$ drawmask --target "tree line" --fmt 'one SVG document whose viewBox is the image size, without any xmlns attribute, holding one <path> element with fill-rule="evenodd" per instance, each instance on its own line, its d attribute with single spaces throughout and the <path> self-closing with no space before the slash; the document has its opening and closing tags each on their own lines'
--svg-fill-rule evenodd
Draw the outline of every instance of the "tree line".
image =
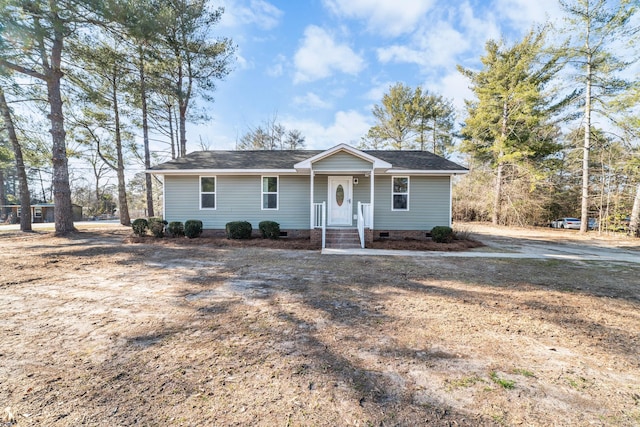
<svg viewBox="0 0 640 427">
<path fill-rule="evenodd" d="M 68 161 L 75 156 L 84 159 L 91 165 L 97 200 L 102 199 L 100 182 L 110 169 L 116 172 L 119 214 L 122 225 L 130 223 L 125 176 L 125 156 L 134 156 L 145 169 L 151 166 L 150 129 L 167 139 L 173 159 L 186 154 L 186 122 L 202 118 L 194 103 L 199 96 L 209 99 L 218 82 L 230 72 L 235 50 L 232 39 L 215 35 L 215 28 L 223 13 L 223 8 L 214 8 L 205 0 L 1 0 L 0 5 L 0 105 L 6 137 L 13 147 L 0 158 L 5 163 L 14 159 L 17 178 L 19 182 L 22 211 L 20 222 L 22 231 L 31 229 L 30 209 L 24 209 L 30 199 L 23 152 L 28 151 L 30 157 L 50 159 L 56 235 L 74 231 Z M 47 126 L 35 117 L 47 116 L 51 140 L 40 152 L 42 133 L 34 138 L 33 126 Z M 147 175 L 144 180 L 147 214 L 154 216 L 152 179 Z M 136 145 L 134 129 L 140 129 L 143 136 L 142 148 Z M 12 103 L 28 105 L 20 109 L 10 107 Z"/>
<path fill-rule="evenodd" d="M 530 30 L 522 39 L 512 44 L 502 40 L 487 40 L 480 68 L 476 70 L 458 66 L 458 70 L 468 79 L 474 97 L 466 102 L 464 119 L 459 127 L 454 126 L 455 113 L 449 102 L 432 94 L 424 94 L 420 87 L 413 89 L 400 83 L 392 86 L 372 112 L 377 122 L 363 139 L 362 146 L 367 148 L 428 149 L 447 158 L 454 148 L 451 137 L 458 139 L 457 153 L 469 166 L 470 172 L 454 185 L 454 218 L 458 220 L 489 220 L 496 224 L 526 225 L 545 224 L 558 217 L 575 216 L 581 218 L 581 231 L 586 232 L 590 218 L 595 218 L 599 229 L 612 230 L 628 228 L 633 235 L 639 235 L 638 219 L 640 212 L 640 148 L 638 142 L 640 131 L 640 84 L 629 68 L 638 61 L 637 39 L 639 28 L 634 17 L 638 9 L 637 1 L 561 0 L 560 4 L 565 14 L 564 27 L 555 29 L 548 25 Z M 551 35 L 557 44 L 550 43 Z"/>
</svg>

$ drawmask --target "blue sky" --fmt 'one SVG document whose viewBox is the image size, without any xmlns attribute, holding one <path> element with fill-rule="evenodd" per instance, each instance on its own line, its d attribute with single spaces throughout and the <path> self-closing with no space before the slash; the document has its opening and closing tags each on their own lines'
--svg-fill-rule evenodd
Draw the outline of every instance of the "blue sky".
<svg viewBox="0 0 640 427">
<path fill-rule="evenodd" d="M 305 137 L 308 149 L 326 149 L 341 143 L 357 144 L 374 122 L 370 111 L 392 84 L 400 82 L 413 87 L 418 85 L 452 100 L 462 115 L 465 98 L 471 97 L 467 81 L 456 71 L 456 65 L 478 69 L 486 40 L 504 38 L 511 42 L 518 39 L 535 24 L 559 16 L 558 0 L 297 0 L 224 0 L 217 3 L 225 8 L 225 14 L 216 29 L 221 36 L 231 37 L 238 46 L 237 59 L 229 76 L 218 84 L 214 104 L 199 103 L 211 117 L 209 121 L 188 127 L 188 152 L 200 149 L 200 140 L 210 149 L 234 149 L 236 140 L 249 129 L 275 117 L 288 129 L 299 129 Z"/>
</svg>

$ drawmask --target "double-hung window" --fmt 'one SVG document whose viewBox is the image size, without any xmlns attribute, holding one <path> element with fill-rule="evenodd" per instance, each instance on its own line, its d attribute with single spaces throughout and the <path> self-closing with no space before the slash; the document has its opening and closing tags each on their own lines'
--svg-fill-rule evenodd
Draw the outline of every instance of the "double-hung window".
<svg viewBox="0 0 640 427">
<path fill-rule="evenodd" d="M 216 209 L 216 177 L 210 176 L 201 176 L 200 179 L 200 209 Z"/>
<path fill-rule="evenodd" d="M 262 210 L 278 210 L 278 199 L 279 181 L 278 177 L 271 176 L 269 177 L 262 177 Z"/>
<path fill-rule="evenodd" d="M 392 177 L 392 210 L 396 211 L 405 210 L 409 210 L 409 177 L 399 177 L 395 176 L 397 177 Z"/>
</svg>

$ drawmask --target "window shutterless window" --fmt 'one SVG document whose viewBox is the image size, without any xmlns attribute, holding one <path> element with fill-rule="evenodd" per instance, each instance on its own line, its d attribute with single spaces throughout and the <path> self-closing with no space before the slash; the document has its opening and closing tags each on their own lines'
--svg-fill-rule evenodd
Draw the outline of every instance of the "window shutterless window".
<svg viewBox="0 0 640 427">
<path fill-rule="evenodd" d="M 409 177 L 392 177 L 392 210 L 409 210 Z"/>
<path fill-rule="evenodd" d="M 278 177 L 262 177 L 262 209 L 265 210 L 271 209 L 276 210 L 278 209 Z"/>
<path fill-rule="evenodd" d="M 216 177 L 200 177 L 200 209 L 216 209 Z"/>
</svg>

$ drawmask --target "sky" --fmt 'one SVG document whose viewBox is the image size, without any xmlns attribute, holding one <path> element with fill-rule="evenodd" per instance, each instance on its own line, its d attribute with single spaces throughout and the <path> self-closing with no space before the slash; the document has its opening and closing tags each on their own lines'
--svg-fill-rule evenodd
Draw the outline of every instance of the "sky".
<svg viewBox="0 0 640 427">
<path fill-rule="evenodd" d="M 400 82 L 411 87 L 420 86 L 453 102 L 462 121 L 465 99 L 472 99 L 469 83 L 457 70 L 456 65 L 478 70 L 486 41 L 503 39 L 510 43 L 517 41 L 537 23 L 558 19 L 560 12 L 557 0 L 213 0 L 213 4 L 224 7 L 225 11 L 221 21 L 215 28 L 217 35 L 230 38 L 237 46 L 236 59 L 228 76 L 217 84 L 213 103 L 198 102 L 210 117 L 207 121 L 187 128 L 187 152 L 203 149 L 220 150 L 235 149 L 236 141 L 249 130 L 275 118 L 288 129 L 299 129 L 305 137 L 307 149 L 326 149 L 342 143 L 356 145 L 374 123 L 371 110 L 394 83 Z"/>
</svg>

